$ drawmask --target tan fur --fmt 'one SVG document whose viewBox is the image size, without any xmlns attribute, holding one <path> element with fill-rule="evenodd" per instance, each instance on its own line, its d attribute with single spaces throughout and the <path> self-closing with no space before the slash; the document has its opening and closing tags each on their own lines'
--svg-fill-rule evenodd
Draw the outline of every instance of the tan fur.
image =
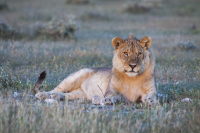
<svg viewBox="0 0 200 133">
<path fill-rule="evenodd" d="M 131 35 L 126 39 L 124 40 L 118 37 L 117 37 L 112 40 L 112 44 L 114 47 L 113 68 L 94 68 L 96 69 L 88 68 L 82 69 L 70 75 L 59 84 L 54 90 L 50 92 L 50 97 L 54 98 L 63 97 L 67 97 L 68 99 L 72 99 L 81 98 L 85 97 L 90 100 L 96 95 L 102 96 L 100 97 L 105 98 L 109 97 L 113 98 L 121 95 L 130 101 L 135 103 L 138 99 L 143 101 L 141 102 L 146 102 L 148 98 L 154 97 L 156 92 L 154 80 L 154 72 L 155 58 L 153 53 L 151 49 L 150 50 L 151 41 L 150 37 L 145 37 L 140 40 L 138 40 Z M 61 92 L 63 93 L 56 93 Z"/>
</svg>

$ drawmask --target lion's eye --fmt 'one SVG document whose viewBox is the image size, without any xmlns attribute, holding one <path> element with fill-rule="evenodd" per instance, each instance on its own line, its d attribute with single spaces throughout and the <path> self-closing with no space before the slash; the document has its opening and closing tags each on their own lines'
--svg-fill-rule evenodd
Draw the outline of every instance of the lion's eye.
<svg viewBox="0 0 200 133">
<path fill-rule="evenodd" d="M 128 56 L 128 53 L 126 52 L 124 52 L 124 55 Z"/>
<path fill-rule="evenodd" d="M 139 56 L 143 54 L 141 53 L 140 51 L 138 54 Z"/>
</svg>

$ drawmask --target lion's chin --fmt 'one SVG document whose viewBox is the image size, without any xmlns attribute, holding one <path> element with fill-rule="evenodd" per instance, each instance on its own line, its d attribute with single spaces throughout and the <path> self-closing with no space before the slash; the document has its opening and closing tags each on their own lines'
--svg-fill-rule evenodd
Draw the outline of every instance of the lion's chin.
<svg viewBox="0 0 200 133">
<path fill-rule="evenodd" d="M 139 74 L 135 72 L 126 72 L 126 76 L 127 75 L 130 77 L 134 77 Z"/>
</svg>

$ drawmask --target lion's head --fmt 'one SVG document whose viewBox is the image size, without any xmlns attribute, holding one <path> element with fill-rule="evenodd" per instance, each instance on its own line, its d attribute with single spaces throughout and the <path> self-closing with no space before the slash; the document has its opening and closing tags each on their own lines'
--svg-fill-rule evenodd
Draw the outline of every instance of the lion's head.
<svg viewBox="0 0 200 133">
<path fill-rule="evenodd" d="M 120 72 L 122 72 L 129 76 L 134 76 L 142 74 L 149 66 L 151 61 L 150 57 L 151 55 L 151 51 L 150 53 L 149 48 L 151 44 L 151 38 L 147 36 L 139 40 L 130 35 L 127 39 L 124 40 L 118 37 L 115 37 L 112 41 L 115 51 L 114 50 L 113 67 L 116 69 Z"/>
</svg>

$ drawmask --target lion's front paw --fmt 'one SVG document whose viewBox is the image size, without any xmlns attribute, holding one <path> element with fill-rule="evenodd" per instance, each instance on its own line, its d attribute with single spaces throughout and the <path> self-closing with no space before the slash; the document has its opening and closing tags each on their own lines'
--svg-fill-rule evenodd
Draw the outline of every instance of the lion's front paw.
<svg viewBox="0 0 200 133">
<path fill-rule="evenodd" d="M 50 92 L 50 98 L 53 99 L 60 101 L 64 101 L 65 99 L 65 94 L 61 92 Z"/>
<path fill-rule="evenodd" d="M 92 97 L 92 104 L 99 105 L 101 102 L 102 97 L 98 95 L 96 95 Z"/>
<path fill-rule="evenodd" d="M 145 99 L 145 103 L 147 103 L 149 105 L 155 105 L 157 102 L 155 98 L 153 97 L 146 97 Z"/>
<path fill-rule="evenodd" d="M 114 104 L 114 98 L 112 97 L 108 97 L 106 98 L 102 98 L 100 104 L 103 105 L 107 104 L 111 105 Z"/>
<path fill-rule="evenodd" d="M 44 101 L 45 99 L 49 99 L 50 97 L 49 93 L 47 92 L 39 92 L 34 96 L 40 100 Z"/>
<path fill-rule="evenodd" d="M 98 105 L 101 104 L 99 105 L 104 106 L 106 104 L 113 104 L 114 102 L 113 98 L 112 97 L 102 98 L 101 96 L 97 95 L 96 95 L 92 97 L 92 104 Z"/>
</svg>

